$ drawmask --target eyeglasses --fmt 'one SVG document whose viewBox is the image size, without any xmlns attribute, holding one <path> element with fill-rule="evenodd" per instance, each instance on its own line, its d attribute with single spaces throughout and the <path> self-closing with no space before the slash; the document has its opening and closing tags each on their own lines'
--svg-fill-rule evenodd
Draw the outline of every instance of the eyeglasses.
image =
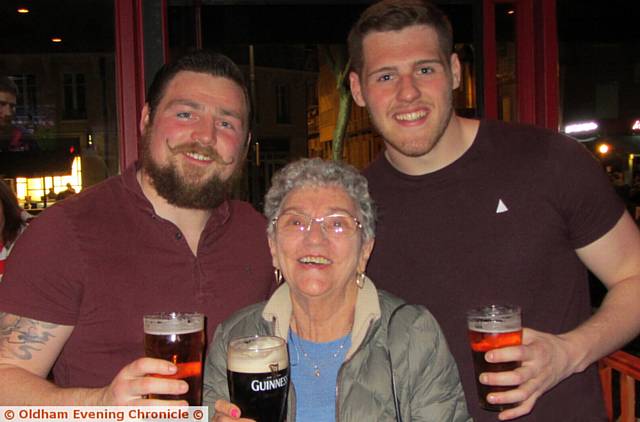
<svg viewBox="0 0 640 422">
<path fill-rule="evenodd" d="M 278 234 L 286 236 L 299 236 L 311 230 L 311 226 L 314 222 L 319 224 L 322 229 L 323 233 L 329 237 L 334 238 L 340 238 L 349 237 L 356 233 L 357 230 L 362 229 L 362 224 L 354 217 L 347 213 L 336 213 L 321 217 L 312 217 L 303 214 L 291 212 L 286 212 L 272 220 Z"/>
</svg>

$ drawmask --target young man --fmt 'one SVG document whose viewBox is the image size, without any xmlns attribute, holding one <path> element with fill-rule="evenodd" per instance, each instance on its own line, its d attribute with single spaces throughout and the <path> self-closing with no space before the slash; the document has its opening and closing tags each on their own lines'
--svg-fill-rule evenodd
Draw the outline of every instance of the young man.
<svg viewBox="0 0 640 422">
<path fill-rule="evenodd" d="M 22 237 L 10 257 L 0 289 L 0 402 L 7 404 L 48 404 L 121 405 L 160 404 L 164 402 L 144 399 L 147 394 L 180 394 L 188 389 L 185 381 L 152 377 L 148 374 L 174 374 L 177 368 L 168 361 L 144 358 L 142 315 L 153 312 L 198 311 L 206 314 L 209 340 L 214 328 L 234 310 L 267 298 L 273 282 L 271 262 L 266 240 L 264 218 L 246 203 L 226 199 L 228 193 L 241 174 L 249 139 L 250 99 L 240 70 L 225 56 L 202 51 L 193 53 L 165 67 L 156 75 L 140 120 L 143 151 L 141 164 L 130 167 L 124 173 L 69 198 L 42 214 Z M 56 385 L 45 380 L 52 367 Z"/>
<path fill-rule="evenodd" d="M 13 122 L 16 112 L 18 89 L 12 79 L 6 76 L 0 76 L 0 152 L 38 151 L 38 146 L 34 138 L 19 127 L 15 126 Z"/>
<path fill-rule="evenodd" d="M 452 30 L 442 12 L 424 0 L 386 0 L 368 7 L 348 35 L 353 68 L 349 78 L 355 103 L 366 108 L 386 143 L 386 151 L 365 172 L 380 215 L 376 246 L 368 266 L 369 276 L 385 289 L 428 307 L 440 322 L 458 364 L 470 411 L 476 421 L 506 420 L 529 414 L 520 420 L 543 421 L 599 421 L 605 418 L 594 361 L 626 344 L 640 329 L 640 237 L 635 225 L 616 196 L 598 163 L 577 142 L 546 130 L 492 121 L 463 119 L 453 113 L 452 92 L 460 84 L 460 62 L 452 50 Z M 513 386 L 508 391 L 488 395 L 491 403 L 519 403 L 515 408 L 495 414 L 479 408 L 471 354 L 466 335 L 465 311 L 476 306 L 501 303 L 521 305 L 525 326 L 522 346 L 497 349 L 484 355 L 489 362 L 522 361 L 521 367 L 513 371 L 480 375 L 483 384 Z M 594 272 L 610 290 L 596 315 L 590 314 L 586 268 Z"/>
<path fill-rule="evenodd" d="M 12 124 L 16 109 L 17 97 L 17 88 L 14 82 L 7 76 L 0 76 L 0 152 L 7 151 L 13 148 L 14 139 L 19 133 L 15 127 Z"/>
</svg>

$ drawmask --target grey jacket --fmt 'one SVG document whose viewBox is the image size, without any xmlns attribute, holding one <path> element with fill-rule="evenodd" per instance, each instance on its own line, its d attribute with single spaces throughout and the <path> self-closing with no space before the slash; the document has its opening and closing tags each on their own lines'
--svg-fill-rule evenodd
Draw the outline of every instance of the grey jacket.
<svg viewBox="0 0 640 422">
<path fill-rule="evenodd" d="M 352 345 L 338 373 L 336 389 L 336 421 L 396 421 L 390 366 L 387 350 L 390 349 L 402 421 L 420 421 L 449 422 L 470 421 L 456 365 L 435 319 L 423 306 L 405 305 L 395 315 L 389 326 L 389 319 L 393 311 L 404 304 L 401 300 L 383 291 L 377 291 L 372 282 L 367 279 L 364 287 L 358 294 L 352 332 Z M 206 359 L 204 382 L 204 404 L 210 406 L 210 415 L 213 415 L 213 405 L 217 399 L 229 400 L 226 372 L 226 358 L 227 344 L 231 338 L 255 335 L 277 335 L 287 340 L 292 307 L 288 287 L 286 283 L 276 291 L 268 302 L 247 307 L 233 315 L 217 328 Z M 287 421 L 295 421 L 295 387 L 291 383 Z"/>
</svg>

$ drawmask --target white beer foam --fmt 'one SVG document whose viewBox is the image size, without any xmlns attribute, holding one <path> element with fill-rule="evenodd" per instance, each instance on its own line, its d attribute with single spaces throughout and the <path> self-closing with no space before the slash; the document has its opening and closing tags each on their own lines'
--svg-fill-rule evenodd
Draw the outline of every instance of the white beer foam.
<svg viewBox="0 0 640 422">
<path fill-rule="evenodd" d="M 204 317 L 200 314 L 167 314 L 165 315 L 159 315 L 145 316 L 144 321 L 144 330 L 145 334 L 156 335 L 161 335 L 174 334 L 178 335 L 187 334 L 204 330 Z"/>
<path fill-rule="evenodd" d="M 278 337 L 273 337 L 266 336 L 262 337 L 249 337 L 232 340 L 229 345 L 229 351 L 227 361 L 228 370 L 241 373 L 266 373 L 271 372 L 270 365 L 278 364 L 278 370 L 282 370 L 288 367 L 288 355 L 286 346 L 280 347 L 285 344 L 284 340 Z"/>
<path fill-rule="evenodd" d="M 468 320 L 468 328 L 474 331 L 488 333 L 504 333 L 517 331 L 521 329 L 521 318 L 518 316 L 515 316 L 502 319 L 484 319 Z"/>
<path fill-rule="evenodd" d="M 488 326 L 490 327 L 472 326 L 471 327 L 471 323 L 468 328 L 473 331 L 483 333 L 498 334 L 516 332 L 521 330 L 520 326 L 508 327 L 501 326 L 499 327 L 494 327 Z"/>
</svg>

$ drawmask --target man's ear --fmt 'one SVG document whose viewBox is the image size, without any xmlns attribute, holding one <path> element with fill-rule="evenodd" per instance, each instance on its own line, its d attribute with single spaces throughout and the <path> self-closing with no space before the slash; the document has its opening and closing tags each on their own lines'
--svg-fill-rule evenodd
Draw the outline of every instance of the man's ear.
<svg viewBox="0 0 640 422">
<path fill-rule="evenodd" d="M 353 98 L 357 105 L 361 107 L 365 107 L 366 103 L 363 96 L 361 83 L 359 75 L 356 72 L 352 71 L 349 73 L 350 87 L 351 93 Z"/>
<path fill-rule="evenodd" d="M 144 135 L 148 126 L 150 122 L 150 111 L 149 104 L 147 103 L 146 102 L 142 110 L 139 125 L 139 129 L 141 134 Z"/>
<path fill-rule="evenodd" d="M 461 66 L 458 55 L 456 53 L 452 53 L 450 60 L 450 65 L 452 76 L 452 89 L 456 89 L 460 86 L 461 78 Z"/>
<path fill-rule="evenodd" d="M 247 158 L 251 143 L 252 137 L 252 133 L 248 131 L 247 136 L 244 146 L 244 151 L 242 155 L 242 158 L 245 159 Z"/>
</svg>

